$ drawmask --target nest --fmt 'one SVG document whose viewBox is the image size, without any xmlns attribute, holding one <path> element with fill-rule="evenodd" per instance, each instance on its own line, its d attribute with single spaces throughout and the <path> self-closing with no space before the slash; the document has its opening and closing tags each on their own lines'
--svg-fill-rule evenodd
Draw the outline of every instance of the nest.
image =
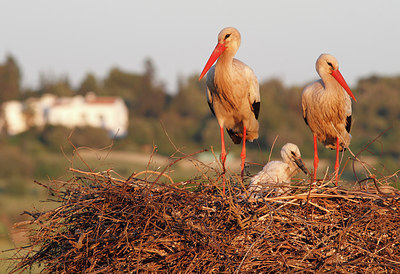
<svg viewBox="0 0 400 274">
<path fill-rule="evenodd" d="M 24 212 L 32 217 L 30 221 L 18 225 L 26 228 L 31 245 L 19 248 L 16 257 L 18 263 L 13 271 L 22 271 L 39 264 L 46 273 L 107 273 L 140 271 L 151 272 L 193 272 L 210 273 L 271 272 L 396 272 L 400 272 L 400 196 L 396 189 L 388 187 L 384 188 L 373 183 L 357 190 L 344 190 L 327 183 L 312 186 L 305 182 L 299 183 L 281 197 L 266 197 L 256 200 L 249 200 L 241 183 L 233 177 L 228 178 L 229 191 L 224 196 L 217 185 L 203 178 L 179 183 L 159 184 L 162 173 L 153 181 L 132 176 L 126 180 L 116 179 L 106 172 L 100 173 L 73 170 L 74 176 L 69 181 L 45 185 L 52 194 L 51 199 L 59 201 L 61 206 L 46 212 Z"/>
</svg>

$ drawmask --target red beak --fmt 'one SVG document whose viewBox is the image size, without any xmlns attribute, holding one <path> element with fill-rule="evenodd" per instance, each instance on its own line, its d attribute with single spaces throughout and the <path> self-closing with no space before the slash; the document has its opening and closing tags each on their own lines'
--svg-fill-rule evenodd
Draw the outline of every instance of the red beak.
<svg viewBox="0 0 400 274">
<path fill-rule="evenodd" d="M 357 101 L 349 87 L 341 74 L 338 69 L 332 71 L 332 75 L 346 91 L 353 99 L 355 102 Z"/>
<path fill-rule="evenodd" d="M 224 44 L 220 43 L 218 43 L 208 60 L 199 78 L 200 81 L 203 77 L 211 67 L 218 58 L 224 51 L 226 48 Z"/>
</svg>

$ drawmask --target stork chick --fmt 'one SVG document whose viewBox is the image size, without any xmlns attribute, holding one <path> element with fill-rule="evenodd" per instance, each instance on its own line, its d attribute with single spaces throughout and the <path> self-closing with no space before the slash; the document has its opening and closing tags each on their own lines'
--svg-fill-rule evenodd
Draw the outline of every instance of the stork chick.
<svg viewBox="0 0 400 274">
<path fill-rule="evenodd" d="M 251 198 L 258 198 L 269 192 L 276 192 L 276 194 L 281 194 L 289 188 L 283 186 L 290 184 L 291 178 L 302 170 L 305 174 L 309 174 L 303 163 L 300 152 L 299 148 L 295 144 L 291 143 L 287 143 L 282 147 L 281 152 L 281 156 L 284 161 L 272 161 L 266 164 L 263 169 L 256 175 L 252 178 L 248 189 Z"/>
</svg>

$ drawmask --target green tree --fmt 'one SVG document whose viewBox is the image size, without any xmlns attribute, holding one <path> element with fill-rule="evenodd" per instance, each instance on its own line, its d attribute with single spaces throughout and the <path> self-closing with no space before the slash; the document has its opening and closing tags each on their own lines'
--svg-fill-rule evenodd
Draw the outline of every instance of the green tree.
<svg viewBox="0 0 400 274">
<path fill-rule="evenodd" d="M 139 89 L 140 83 L 141 75 L 132 73 L 125 72 L 118 68 L 114 67 L 109 72 L 107 76 L 104 80 L 104 89 L 98 94 L 109 96 L 119 96 L 123 98 L 127 103 L 129 108 L 131 109 L 136 97 L 135 94 L 135 90 Z"/>
<path fill-rule="evenodd" d="M 96 78 L 93 73 L 88 73 L 81 83 L 77 90 L 77 94 L 84 95 L 85 95 L 89 92 L 99 92 L 99 86 L 98 82 Z"/>
<path fill-rule="evenodd" d="M 124 99 L 128 106 L 130 113 L 133 118 L 142 117 L 153 117 L 158 118 L 165 110 L 167 100 L 167 96 L 163 86 L 155 82 L 155 69 L 149 58 L 145 62 L 145 73 L 142 75 L 123 71 L 117 68 L 111 69 L 107 77 L 104 81 L 104 86 L 103 95 L 120 96 Z"/>
<path fill-rule="evenodd" d="M 389 129 L 382 137 L 369 148 L 372 153 L 387 154 L 400 159 L 400 148 L 398 140 L 400 137 L 400 110 L 399 106 L 400 98 L 400 76 L 394 77 L 381 77 L 374 76 L 364 79 L 360 79 L 354 93 L 358 101 L 353 104 L 354 114 L 354 125 L 352 130 L 353 136 L 353 142 L 360 146 L 366 145 L 370 141 L 380 134 Z"/>
<path fill-rule="evenodd" d="M 145 72 L 141 80 L 139 88 L 135 91 L 136 95 L 136 99 L 134 103 L 134 113 L 140 116 L 149 117 L 159 118 L 163 113 L 166 109 L 167 97 L 165 90 L 162 84 L 158 84 L 155 79 L 156 71 L 153 63 L 150 58 L 144 61 Z"/>
<path fill-rule="evenodd" d="M 170 133 L 174 132 L 175 139 L 183 141 L 183 139 L 190 140 L 193 142 L 204 145 L 212 143 L 204 134 L 206 128 L 210 119 L 212 122 L 217 123 L 208 106 L 205 92 L 206 88 L 203 81 L 199 82 L 197 75 L 193 75 L 186 79 L 178 79 L 178 91 L 176 95 L 172 97 L 165 119 L 165 122 L 171 124 L 172 129 L 169 129 Z"/>
<path fill-rule="evenodd" d="M 19 67 L 17 63 L 12 55 L 7 55 L 5 63 L 2 65 L 0 65 L 0 103 L 6 101 L 19 99 L 20 95 L 20 91 L 21 73 Z"/>
<path fill-rule="evenodd" d="M 52 75 L 41 74 L 40 77 L 40 81 L 39 94 L 43 94 L 48 93 L 53 94 L 59 96 L 64 96 L 69 97 L 75 95 L 75 92 L 71 87 L 69 80 L 67 76 L 57 77 L 56 77 Z"/>
<path fill-rule="evenodd" d="M 191 75 L 187 80 L 179 79 L 178 82 L 178 92 L 172 99 L 169 107 L 169 111 L 176 113 L 183 117 L 190 117 L 196 119 L 201 119 L 211 114 L 211 112 L 208 106 L 205 92 L 206 88 L 203 82 L 198 82 L 198 75 Z"/>
</svg>

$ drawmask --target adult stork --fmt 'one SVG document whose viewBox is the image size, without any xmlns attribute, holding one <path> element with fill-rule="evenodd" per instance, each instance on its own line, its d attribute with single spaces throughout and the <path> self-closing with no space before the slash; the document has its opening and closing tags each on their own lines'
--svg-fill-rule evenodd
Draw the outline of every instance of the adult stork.
<svg viewBox="0 0 400 274">
<path fill-rule="evenodd" d="M 224 127 L 234 143 L 239 145 L 242 141 L 241 162 L 241 177 L 243 180 L 243 173 L 246 154 L 246 141 L 252 141 L 258 138 L 258 133 L 259 125 L 257 120 L 260 108 L 260 97 L 258 81 L 252 69 L 242 62 L 234 58 L 241 42 L 241 37 L 239 31 L 232 27 L 222 29 L 218 36 L 218 43 L 208 60 L 199 78 L 200 81 L 207 72 L 206 84 L 207 86 L 207 98 L 209 106 L 212 112 L 216 117 L 220 127 L 221 143 L 221 160 L 225 174 L 226 152 L 224 138 Z M 223 175 L 223 193 L 225 193 L 225 175 Z M 214 66 L 213 65 L 218 58 L 218 60 Z"/>
<path fill-rule="evenodd" d="M 291 183 L 291 178 L 302 170 L 305 174 L 309 174 L 301 158 L 301 154 L 298 146 L 292 143 L 287 143 L 282 147 L 281 152 L 282 161 L 272 161 L 266 164 L 263 169 L 252 178 L 248 189 L 251 198 L 260 198 L 264 193 L 271 192 L 275 192 L 275 194 L 282 194 L 285 190 L 290 189 L 286 186 Z"/>
<path fill-rule="evenodd" d="M 306 123 L 312 131 L 314 140 L 314 181 L 316 181 L 316 176 L 319 159 L 318 160 L 317 139 L 328 148 L 336 149 L 335 173 L 336 179 L 335 183 L 337 186 L 338 180 L 339 156 L 339 151 L 343 151 L 350 144 L 351 138 L 350 132 L 352 111 L 351 104 L 351 98 L 356 101 L 355 97 L 340 72 L 338 62 L 332 55 L 327 54 L 323 54 L 316 60 L 316 70 L 321 79 L 316 81 L 304 88 L 302 95 L 302 102 L 303 116 Z"/>
</svg>

